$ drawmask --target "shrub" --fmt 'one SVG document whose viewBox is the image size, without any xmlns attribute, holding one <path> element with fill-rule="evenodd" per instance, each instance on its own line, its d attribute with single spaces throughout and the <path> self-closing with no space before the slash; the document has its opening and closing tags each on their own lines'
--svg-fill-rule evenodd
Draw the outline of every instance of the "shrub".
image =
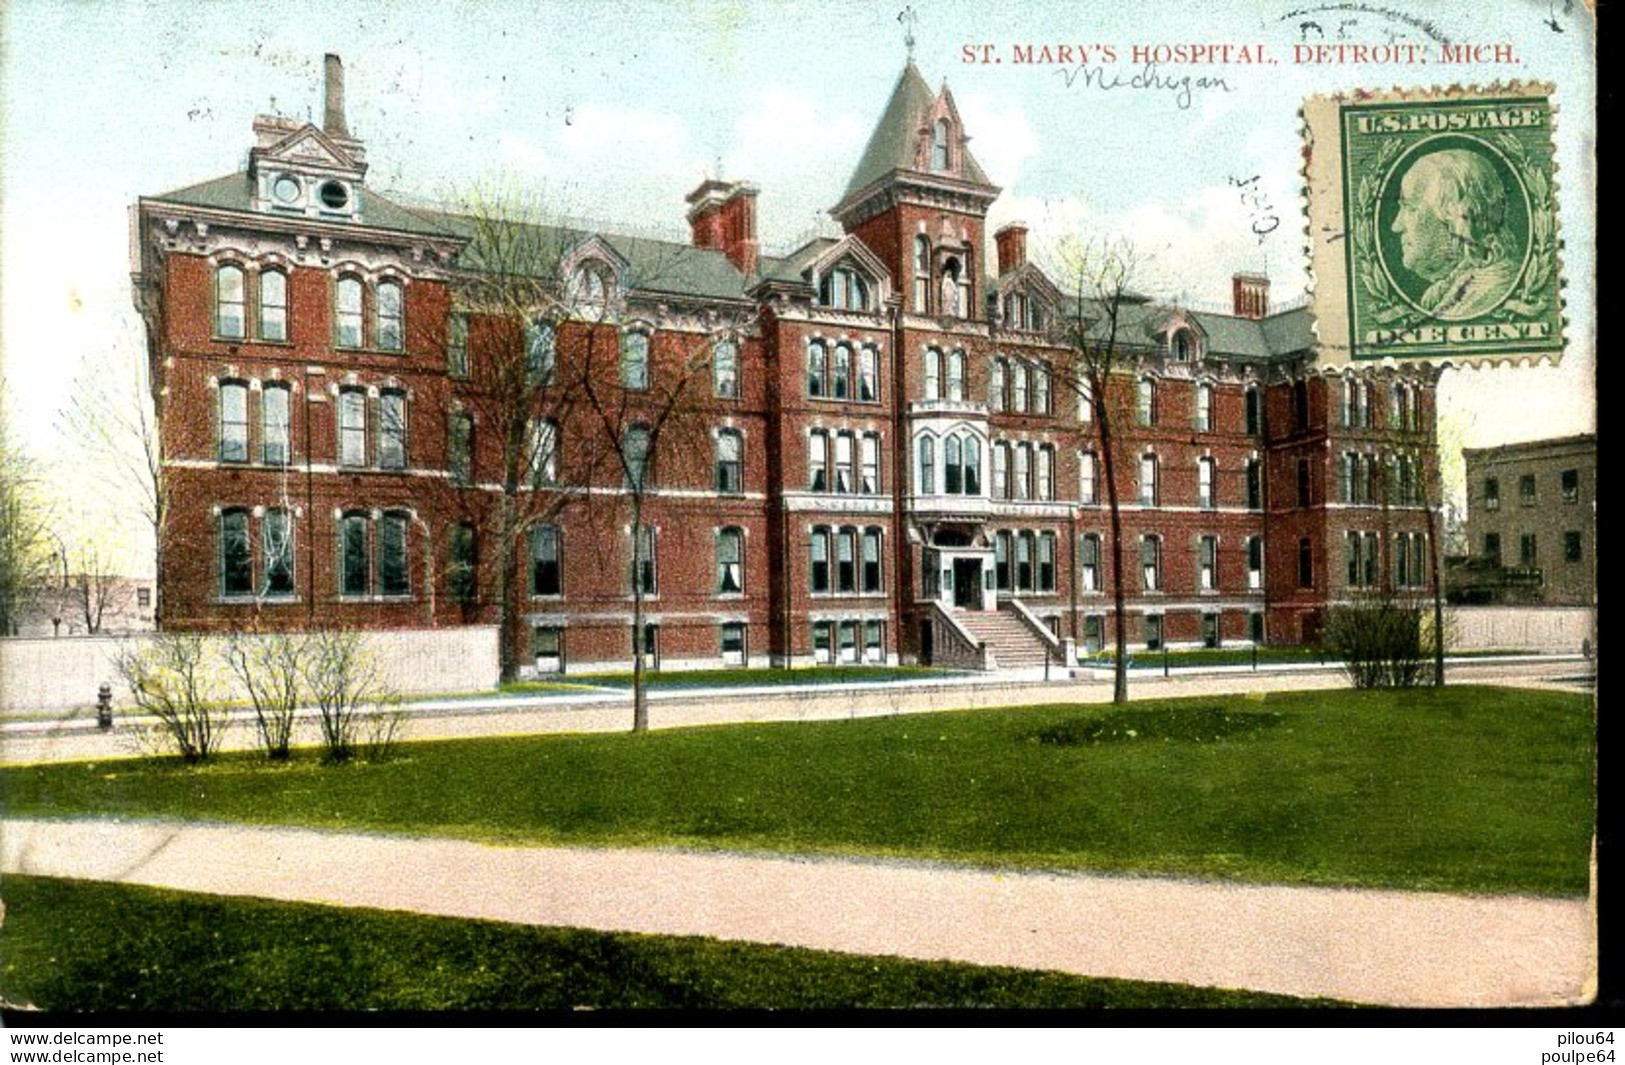
<svg viewBox="0 0 1625 1065">
<path fill-rule="evenodd" d="M 304 636 L 289 633 L 249 634 L 234 632 L 227 638 L 224 648 L 226 662 L 247 692 L 255 712 L 257 741 L 263 753 L 272 760 L 285 760 L 289 757 L 293 728 L 300 695 L 301 662 L 305 653 Z"/>
<path fill-rule="evenodd" d="M 1423 611 L 1420 606 L 1384 594 L 1334 607 L 1328 613 L 1325 636 L 1329 651 L 1343 661 L 1346 672 L 1355 688 L 1415 687 L 1431 679 L 1432 642 L 1435 637 L 1431 625 L 1424 627 Z"/>
<path fill-rule="evenodd" d="M 309 696 L 317 712 L 326 762 L 347 762 L 358 754 L 381 758 L 393 746 L 403 715 L 399 708 L 399 697 L 385 681 L 358 633 L 324 629 L 310 633 L 304 638 L 302 676 Z"/>
<path fill-rule="evenodd" d="M 189 764 L 206 760 L 217 748 L 225 731 L 229 714 L 220 701 L 220 686 L 216 668 L 209 662 L 204 638 L 198 634 L 163 633 L 142 644 L 124 644 L 114 662 L 137 707 L 157 720 L 156 736 Z"/>
</svg>

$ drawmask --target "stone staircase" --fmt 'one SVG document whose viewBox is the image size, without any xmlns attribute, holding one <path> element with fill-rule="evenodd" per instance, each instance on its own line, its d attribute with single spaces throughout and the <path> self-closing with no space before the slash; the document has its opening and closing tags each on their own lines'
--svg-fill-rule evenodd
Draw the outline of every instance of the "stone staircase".
<svg viewBox="0 0 1625 1065">
<path fill-rule="evenodd" d="M 1017 616 L 1004 611 L 971 611 L 955 608 L 951 612 L 954 619 L 977 640 L 984 642 L 993 653 L 995 665 L 999 671 L 1015 671 L 1044 670 L 1048 649 Z"/>
</svg>

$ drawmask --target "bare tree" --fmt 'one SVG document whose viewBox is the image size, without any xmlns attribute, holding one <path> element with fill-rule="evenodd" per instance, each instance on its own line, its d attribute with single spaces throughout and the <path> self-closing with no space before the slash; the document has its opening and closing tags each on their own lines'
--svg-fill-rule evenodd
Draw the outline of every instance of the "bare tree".
<svg viewBox="0 0 1625 1065">
<path fill-rule="evenodd" d="M 255 713 L 258 743 L 268 759 L 281 761 L 289 758 L 294 722 L 299 702 L 302 667 L 305 658 L 307 637 L 294 633 L 248 633 L 233 630 L 225 639 L 223 654 L 229 667 L 248 694 Z"/>
<path fill-rule="evenodd" d="M 326 762 L 339 763 L 347 762 L 357 755 L 383 751 L 393 740 L 400 719 L 398 694 L 389 686 L 358 632 L 322 628 L 306 635 L 300 646 L 301 678 L 316 710 Z"/>
<path fill-rule="evenodd" d="M 221 688 L 203 636 L 191 633 L 164 633 L 149 641 L 127 643 L 120 649 L 114 662 L 137 707 L 158 720 L 157 731 L 188 764 L 205 760 L 217 749 L 230 718 L 220 698 Z"/>
<path fill-rule="evenodd" d="M 83 544 L 74 557 L 74 571 L 70 579 L 72 601 L 84 620 L 87 634 L 95 635 L 100 633 L 107 608 L 117 591 L 119 582 L 109 552 L 92 538 Z"/>
<path fill-rule="evenodd" d="M 1091 424 L 1098 435 L 1108 507 L 1114 615 L 1114 702 L 1127 702 L 1126 601 L 1117 453 L 1119 437 L 1117 391 L 1112 385 L 1127 359 L 1124 342 L 1124 309 L 1132 302 L 1131 287 L 1140 260 L 1130 243 L 1119 241 L 1073 239 L 1061 241 L 1049 270 L 1068 305 L 1058 326 L 1063 353 L 1053 374 L 1058 386 L 1071 390 L 1089 410 Z"/>
<path fill-rule="evenodd" d="M 14 635 L 19 629 L 23 614 L 39 593 L 52 582 L 52 550 L 50 544 L 49 511 L 44 501 L 35 465 L 10 437 L 4 381 L 0 378 L 0 636 Z"/>
</svg>

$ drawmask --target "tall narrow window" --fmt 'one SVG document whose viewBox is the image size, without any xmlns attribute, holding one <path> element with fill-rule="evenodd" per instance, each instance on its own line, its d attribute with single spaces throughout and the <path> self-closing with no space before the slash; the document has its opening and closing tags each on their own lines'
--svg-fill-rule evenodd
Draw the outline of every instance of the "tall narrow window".
<svg viewBox="0 0 1625 1065">
<path fill-rule="evenodd" d="M 1493 566 L 1499 567 L 1502 562 L 1500 537 L 1498 533 L 1485 533 L 1483 539 L 1483 549 L 1482 553 L 1487 562 Z"/>
<path fill-rule="evenodd" d="M 339 464 L 345 466 L 363 466 L 366 461 L 366 393 L 359 389 L 345 389 L 340 392 L 338 398 L 339 434 Z"/>
<path fill-rule="evenodd" d="M 1536 505 L 1537 499 L 1536 476 L 1532 474 L 1522 474 L 1519 479 L 1519 500 L 1521 506 L 1530 507 Z"/>
<path fill-rule="evenodd" d="M 994 564 L 997 591 L 1012 591 L 1011 575 L 1012 534 L 1004 529 L 996 533 L 994 540 Z"/>
<path fill-rule="evenodd" d="M 1016 413 L 1026 413 L 1029 399 L 1027 377 L 1027 368 L 1021 360 L 1013 360 L 1010 364 L 1009 385 L 1009 410 Z"/>
<path fill-rule="evenodd" d="M 877 593 L 883 590 L 881 563 L 881 551 L 882 529 L 872 527 L 864 530 L 862 544 L 862 591 L 866 593 Z"/>
<path fill-rule="evenodd" d="M 1085 593 L 1096 593 L 1102 589 L 1100 570 L 1101 538 L 1096 534 L 1086 534 L 1079 540 L 1079 590 Z"/>
<path fill-rule="evenodd" d="M 290 514 L 286 509 L 274 508 L 266 511 L 261 524 L 264 594 L 269 597 L 288 597 L 294 594 L 293 553 L 293 529 Z"/>
<path fill-rule="evenodd" d="M 1262 553 L 1263 547 L 1262 537 L 1254 536 L 1248 538 L 1246 542 L 1248 584 L 1249 590 L 1259 591 L 1263 585 L 1262 579 L 1263 565 Z"/>
<path fill-rule="evenodd" d="M 1312 502 L 1312 476 L 1309 460 L 1300 458 L 1297 463 L 1297 499 L 1299 508 L 1308 508 Z"/>
<path fill-rule="evenodd" d="M 1014 538 L 1015 556 L 1015 591 L 1031 591 L 1033 587 L 1033 570 L 1034 534 L 1024 531 L 1016 534 Z"/>
<path fill-rule="evenodd" d="M 651 596 L 658 594 L 656 555 L 657 542 L 656 529 L 645 525 L 640 528 L 634 540 L 633 581 L 642 594 Z"/>
<path fill-rule="evenodd" d="M 1213 390 L 1211 385 L 1206 383 L 1199 383 L 1196 390 L 1196 400 L 1195 427 L 1201 431 L 1213 431 Z"/>
<path fill-rule="evenodd" d="M 864 622 L 864 660 L 868 662 L 883 663 L 885 659 L 884 642 L 884 622 L 877 620 L 869 620 Z"/>
<path fill-rule="evenodd" d="M 462 604 L 472 604 L 477 598 L 477 534 L 473 524 L 464 522 L 452 526 L 450 536 L 450 563 L 447 575 L 448 592 L 453 601 Z"/>
<path fill-rule="evenodd" d="M 976 437 L 967 435 L 965 439 L 963 455 L 964 479 L 963 494 L 976 496 L 981 494 L 981 451 L 980 442 Z"/>
<path fill-rule="evenodd" d="M 1031 465 L 1032 449 L 1030 444 L 1022 443 L 1015 446 L 1013 452 L 1014 464 L 1012 477 L 1013 485 L 1013 498 L 1019 500 L 1031 499 Z"/>
<path fill-rule="evenodd" d="M 913 271 L 913 311 L 917 314 L 929 314 L 930 245 L 928 238 L 923 235 L 918 235 L 914 238 Z"/>
<path fill-rule="evenodd" d="M 1246 479 L 1247 505 L 1249 509 L 1256 510 L 1262 509 L 1263 504 L 1262 495 L 1262 471 L 1260 459 L 1250 458 L 1246 466 Z"/>
<path fill-rule="evenodd" d="M 524 340 L 525 344 L 526 372 L 531 385 L 545 385 L 553 382 L 556 366 L 556 332 L 552 323 L 540 318 L 532 318 L 526 322 Z"/>
<path fill-rule="evenodd" d="M 1079 459 L 1080 484 L 1079 503 L 1087 505 L 1098 505 L 1097 455 L 1091 451 L 1080 452 Z"/>
<path fill-rule="evenodd" d="M 743 491 L 742 435 L 735 430 L 723 430 L 718 432 L 716 439 L 716 466 L 715 471 L 716 491 L 726 494 L 736 494 Z"/>
<path fill-rule="evenodd" d="M 1077 382 L 1078 394 L 1078 420 L 1082 423 L 1091 423 L 1094 418 L 1094 389 L 1085 372 L 1080 371 L 1080 375 Z"/>
<path fill-rule="evenodd" d="M 466 413 L 457 413 L 452 415 L 449 425 L 449 440 L 448 445 L 449 471 L 454 484 L 465 485 L 471 482 L 474 423 L 472 416 Z"/>
<path fill-rule="evenodd" d="M 1498 478 L 1490 477 L 1483 481 L 1483 497 L 1485 509 L 1491 511 L 1499 510 L 1500 504 Z"/>
<path fill-rule="evenodd" d="M 738 594 L 743 592 L 743 534 L 740 529 L 731 527 L 719 530 L 716 543 L 717 569 L 717 589 L 720 594 Z"/>
<path fill-rule="evenodd" d="M 918 443 L 920 480 L 919 487 L 919 494 L 931 495 L 936 493 L 935 480 L 935 473 L 934 438 L 927 436 L 921 436 Z"/>
<path fill-rule="evenodd" d="M 1579 493 L 1580 471 L 1576 469 L 1564 469 L 1560 475 L 1560 483 L 1561 499 L 1564 504 L 1576 504 L 1579 500 Z"/>
<path fill-rule="evenodd" d="M 1156 417 L 1155 396 L 1155 384 L 1151 378 L 1141 378 L 1137 381 L 1136 390 L 1136 406 L 1135 410 L 1136 424 L 1143 427 L 1153 425 Z"/>
<path fill-rule="evenodd" d="M 1051 410 L 1050 389 L 1050 371 L 1046 365 L 1038 364 L 1033 367 L 1032 374 L 1032 409 L 1035 414 L 1049 414 Z"/>
<path fill-rule="evenodd" d="M 558 526 L 549 524 L 534 526 L 529 534 L 530 548 L 530 595 L 535 596 L 557 596 L 562 594 L 561 534 Z"/>
<path fill-rule="evenodd" d="M 1056 570 L 1055 563 L 1056 537 L 1054 533 L 1045 531 L 1039 535 L 1037 545 L 1037 578 L 1036 591 L 1043 593 L 1055 592 L 1056 584 Z"/>
<path fill-rule="evenodd" d="M 936 400 L 941 398 L 941 378 L 943 353 L 938 349 L 933 347 L 926 350 L 924 354 L 924 379 L 925 399 L 930 400 Z"/>
<path fill-rule="evenodd" d="M 833 356 L 832 377 L 832 396 L 837 399 L 847 399 L 852 397 L 851 379 L 853 356 L 852 348 L 844 342 L 836 345 Z"/>
<path fill-rule="evenodd" d="M 622 334 L 620 353 L 620 382 L 623 388 L 631 390 L 646 390 L 649 386 L 649 338 L 647 334 L 636 331 L 630 331 Z"/>
<path fill-rule="evenodd" d="M 1215 591 L 1218 587 L 1217 562 L 1218 542 L 1215 536 L 1201 536 L 1198 541 L 1198 588 L 1203 591 Z"/>
<path fill-rule="evenodd" d="M 1309 402 L 1308 383 L 1303 378 L 1293 381 L 1292 394 L 1293 425 L 1295 432 L 1302 432 L 1307 430 L 1309 426 Z"/>
<path fill-rule="evenodd" d="M 948 171 L 950 165 L 949 126 L 946 119 L 940 119 L 932 126 L 932 170 L 936 172 Z"/>
<path fill-rule="evenodd" d="M 407 559 L 408 518 L 403 514 L 387 513 L 380 520 L 378 526 L 378 574 L 380 594 L 386 596 L 405 596 L 409 594 L 409 570 Z"/>
<path fill-rule="evenodd" d="M 1537 537 L 1535 533 L 1520 534 L 1519 563 L 1521 567 L 1533 567 L 1538 565 L 1538 548 Z"/>
<path fill-rule="evenodd" d="M 261 460 L 268 465 L 284 465 L 288 463 L 290 454 L 289 405 L 290 390 L 287 386 L 273 385 L 264 388 L 261 395 Z"/>
<path fill-rule="evenodd" d="M 1143 588 L 1147 592 L 1157 591 L 1161 589 L 1160 568 L 1160 539 L 1155 536 L 1144 536 L 1141 541 L 1141 561 Z"/>
<path fill-rule="evenodd" d="M 1298 542 L 1298 588 L 1312 588 L 1314 584 L 1313 551 L 1312 541 L 1306 537 L 1301 537 Z"/>
<path fill-rule="evenodd" d="M 746 664 L 746 627 L 744 623 L 734 622 L 722 623 L 720 630 L 720 648 L 723 664 L 729 666 L 742 666 Z"/>
<path fill-rule="evenodd" d="M 997 412 L 1005 410 L 1006 374 L 1006 365 L 1003 359 L 991 359 L 989 365 L 988 407 L 992 411 Z"/>
<path fill-rule="evenodd" d="M 368 520 L 365 515 L 353 513 L 344 515 L 341 520 L 340 565 L 340 586 L 342 594 L 348 596 L 364 596 L 370 592 L 370 558 L 368 544 Z"/>
<path fill-rule="evenodd" d="M 809 543 L 809 576 L 810 592 L 821 593 L 830 591 L 830 532 L 828 528 L 820 526 L 812 528 Z"/>
<path fill-rule="evenodd" d="M 557 423 L 549 419 L 538 419 L 531 422 L 528 428 L 527 464 L 530 483 L 534 487 L 552 486 L 558 483 L 558 458 L 560 435 Z"/>
<path fill-rule="evenodd" d="M 399 351 L 403 349 L 404 331 L 404 309 L 403 288 L 398 282 L 384 281 L 378 284 L 376 290 L 377 314 L 377 348 L 387 351 Z"/>
<path fill-rule="evenodd" d="M 635 489 L 641 489 L 649 481 L 650 451 L 650 443 L 649 430 L 643 426 L 632 426 L 624 433 L 622 450 L 628 486 Z"/>
<path fill-rule="evenodd" d="M 1158 460 L 1154 454 L 1146 454 L 1141 456 L 1140 465 L 1140 504 L 1146 506 L 1156 506 L 1158 502 Z"/>
<path fill-rule="evenodd" d="M 242 268 L 235 265 L 222 265 L 215 270 L 215 336 L 228 339 L 241 339 L 245 337 L 246 310 L 245 287 L 245 276 Z"/>
<path fill-rule="evenodd" d="M 948 353 L 946 358 L 947 374 L 946 398 L 951 401 L 963 401 L 965 396 L 965 355 L 962 349 L 954 349 Z"/>
<path fill-rule="evenodd" d="M 807 395 L 812 398 L 819 398 L 825 396 L 826 386 L 825 382 L 827 370 L 827 348 L 823 342 L 815 340 L 808 345 L 807 372 Z"/>
<path fill-rule="evenodd" d="M 712 351 L 712 364 L 713 394 L 720 398 L 737 398 L 739 394 L 739 347 L 737 342 L 730 338 L 721 338 L 714 343 Z"/>
<path fill-rule="evenodd" d="M 249 513 L 241 508 L 222 511 L 219 518 L 220 578 L 220 594 L 224 598 L 253 596 L 252 559 L 249 535 Z"/>
<path fill-rule="evenodd" d="M 248 404 L 248 386 L 240 382 L 223 382 L 219 388 L 219 459 L 226 462 L 247 462 L 249 457 L 247 402 Z"/>
<path fill-rule="evenodd" d="M 339 347 L 360 348 L 363 342 L 363 284 L 358 278 L 344 277 L 337 281 L 335 291 L 335 345 Z"/>
<path fill-rule="evenodd" d="M 836 577 L 837 576 L 837 591 L 849 593 L 856 591 L 856 530 L 852 528 L 843 528 L 838 531 L 836 539 L 837 555 Z"/>
<path fill-rule="evenodd" d="M 1009 443 L 1000 440 L 993 447 L 993 473 L 992 496 L 997 499 L 1007 499 L 1011 497 L 1010 473 L 1010 458 L 1011 448 Z"/>
<path fill-rule="evenodd" d="M 869 495 L 878 494 L 880 488 L 879 435 L 872 433 L 866 433 L 861 438 L 861 456 L 859 490 L 862 494 Z"/>
<path fill-rule="evenodd" d="M 1215 487 L 1216 469 L 1215 459 L 1205 457 L 1198 460 L 1198 506 L 1204 509 L 1214 509 L 1216 505 Z"/>
<path fill-rule="evenodd" d="M 468 317 L 463 314 L 452 314 L 448 321 L 447 360 L 448 373 L 455 377 L 466 377 L 469 371 L 468 356 Z"/>
<path fill-rule="evenodd" d="M 385 469 L 403 469 L 406 465 L 407 428 L 406 397 L 404 393 L 396 391 L 387 391 L 380 394 L 378 427 L 377 462 L 379 467 Z"/>
<path fill-rule="evenodd" d="M 1248 386 L 1245 395 L 1245 432 L 1249 435 L 1258 435 L 1261 431 L 1261 404 L 1260 393 L 1256 386 Z"/>
<path fill-rule="evenodd" d="M 1147 651 L 1156 651 L 1163 649 L 1164 635 L 1164 620 L 1161 615 L 1147 614 L 1142 618 L 1142 630 L 1145 644 Z"/>
<path fill-rule="evenodd" d="M 829 490 L 828 473 L 828 450 L 829 438 L 827 433 L 821 430 L 814 430 L 809 435 L 809 489 L 814 492 L 825 492 Z"/>
<path fill-rule="evenodd" d="M 261 272 L 259 280 L 259 336 L 262 340 L 280 342 L 288 340 L 287 324 L 288 320 L 287 305 L 287 275 L 279 270 L 266 270 Z"/>
<path fill-rule="evenodd" d="M 843 431 L 835 435 L 835 452 L 833 468 L 834 491 L 838 494 L 850 494 L 852 490 L 853 462 L 853 447 L 854 437 L 852 433 Z"/>
<path fill-rule="evenodd" d="M 1047 501 L 1054 499 L 1054 448 L 1048 444 L 1038 447 L 1035 458 L 1036 462 L 1035 478 L 1036 484 L 1035 498 Z"/>
<path fill-rule="evenodd" d="M 962 490 L 962 448 L 961 439 L 958 434 L 951 434 L 945 438 L 943 452 L 944 482 L 944 491 L 948 494 L 960 494 Z"/>
<path fill-rule="evenodd" d="M 859 361 L 857 389 L 857 399 L 864 402 L 878 402 L 879 351 L 874 345 L 864 345 L 858 352 Z"/>
</svg>

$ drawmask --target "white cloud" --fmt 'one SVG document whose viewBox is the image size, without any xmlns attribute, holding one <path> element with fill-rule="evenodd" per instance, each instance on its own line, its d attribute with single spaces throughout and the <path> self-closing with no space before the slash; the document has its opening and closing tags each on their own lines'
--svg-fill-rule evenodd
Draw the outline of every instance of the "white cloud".
<svg viewBox="0 0 1625 1065">
<path fill-rule="evenodd" d="M 1007 101 L 1001 103 L 981 94 L 969 94 L 956 102 L 965 127 L 972 135 L 970 150 L 995 184 L 1008 189 L 1017 182 L 1025 161 L 1039 152 L 1039 137 L 1029 121 L 1025 110 L 1019 102 Z"/>
</svg>

